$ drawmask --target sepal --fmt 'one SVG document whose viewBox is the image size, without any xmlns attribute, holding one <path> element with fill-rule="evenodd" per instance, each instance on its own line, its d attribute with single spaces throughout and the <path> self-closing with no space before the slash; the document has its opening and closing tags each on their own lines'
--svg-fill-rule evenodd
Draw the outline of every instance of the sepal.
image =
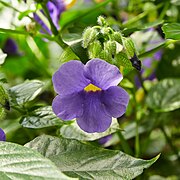
<svg viewBox="0 0 180 180">
<path fill-rule="evenodd" d="M 82 46 L 85 48 L 87 48 L 90 44 L 91 43 L 95 40 L 97 35 L 98 35 L 98 31 L 94 28 L 93 27 L 89 27 L 86 29 L 85 30 L 83 34 L 83 39 Z"/>
<path fill-rule="evenodd" d="M 94 58 L 99 57 L 99 56 L 103 49 L 102 50 L 102 46 L 100 42 L 101 41 L 96 40 L 90 44 L 88 48 L 89 57 L 90 59 Z"/>
<path fill-rule="evenodd" d="M 136 49 L 135 51 L 135 47 L 134 43 L 131 38 L 123 38 L 123 45 L 125 49 L 127 55 L 129 59 L 133 57 L 135 53 Z"/>
</svg>

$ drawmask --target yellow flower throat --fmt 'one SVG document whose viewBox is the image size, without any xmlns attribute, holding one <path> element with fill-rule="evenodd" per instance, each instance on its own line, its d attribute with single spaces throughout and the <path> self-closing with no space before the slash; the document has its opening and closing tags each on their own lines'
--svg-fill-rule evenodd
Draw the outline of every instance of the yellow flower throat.
<svg viewBox="0 0 180 180">
<path fill-rule="evenodd" d="M 98 87 L 92 84 L 87 85 L 84 89 L 87 93 L 88 92 L 93 91 L 91 92 L 101 91 L 101 88 Z"/>
</svg>

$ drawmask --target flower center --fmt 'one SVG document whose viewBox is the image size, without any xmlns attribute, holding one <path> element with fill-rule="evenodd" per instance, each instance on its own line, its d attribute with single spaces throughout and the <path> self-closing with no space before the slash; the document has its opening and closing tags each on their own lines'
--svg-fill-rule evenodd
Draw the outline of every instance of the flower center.
<svg viewBox="0 0 180 180">
<path fill-rule="evenodd" d="M 84 90 L 87 92 L 91 91 L 96 92 L 97 91 L 101 91 L 101 88 L 98 87 L 90 83 L 90 84 L 85 87 Z"/>
</svg>

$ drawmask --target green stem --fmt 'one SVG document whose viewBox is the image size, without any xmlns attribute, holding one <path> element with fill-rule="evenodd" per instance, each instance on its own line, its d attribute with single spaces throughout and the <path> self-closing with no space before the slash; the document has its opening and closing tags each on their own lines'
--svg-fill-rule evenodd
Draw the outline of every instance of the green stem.
<svg viewBox="0 0 180 180">
<path fill-rule="evenodd" d="M 12 34 L 25 35 L 29 35 L 29 33 L 25 31 L 14 30 L 8 29 L 0 28 L 0 33 L 8 34 Z"/>
<path fill-rule="evenodd" d="M 137 70 L 137 74 L 141 84 L 141 86 L 143 89 L 145 94 L 147 94 L 147 91 L 144 85 L 141 73 L 138 71 Z"/>
<path fill-rule="evenodd" d="M 51 29 L 52 33 L 56 36 L 58 35 L 58 31 L 52 20 L 48 10 L 46 6 L 46 3 L 41 3 L 41 5 L 46 16 L 51 26 Z"/>
<path fill-rule="evenodd" d="M 147 11 L 145 12 L 144 12 L 140 14 L 129 20 L 122 24 L 123 28 L 125 28 L 129 26 L 130 25 L 135 23 L 144 17 L 150 12 Z"/>
<path fill-rule="evenodd" d="M 135 121 L 136 125 L 135 129 L 136 127 L 135 132 L 135 157 L 139 157 L 140 155 L 140 145 L 139 130 L 139 125 L 140 117 L 138 115 L 138 111 L 139 111 L 137 102 L 135 96 L 135 90 L 134 92 L 134 96 L 135 110 Z"/>
<path fill-rule="evenodd" d="M 161 12 L 160 17 L 159 15 L 159 19 L 163 20 L 164 19 L 164 15 L 165 16 L 170 4 L 169 2 L 166 2 L 162 11 Z"/>
<path fill-rule="evenodd" d="M 131 25 L 131 24 L 135 24 L 137 22 L 141 19 L 143 18 L 150 13 L 152 13 L 150 11 L 147 11 L 143 12 L 139 14 L 133 18 L 132 18 L 124 23 L 122 25 L 123 28 L 125 28 Z M 156 9 L 158 9 L 163 6 L 163 3 L 159 4 L 156 6 Z"/>
<path fill-rule="evenodd" d="M 68 46 L 62 39 L 58 31 L 51 18 L 48 10 L 45 3 L 43 3 L 41 4 L 46 16 L 47 16 L 49 22 L 51 26 L 51 30 L 55 37 L 55 41 L 64 49 L 68 47 Z"/>
<path fill-rule="evenodd" d="M 140 153 L 140 149 L 139 136 L 139 122 L 137 121 L 139 121 L 137 117 L 136 118 L 136 130 L 135 143 L 135 156 L 138 157 L 139 157 Z"/>
<path fill-rule="evenodd" d="M 128 154 L 133 155 L 133 153 L 127 141 L 122 134 L 120 130 L 118 131 L 117 132 L 117 133 L 121 141 L 121 142 L 124 152 Z"/>
<path fill-rule="evenodd" d="M 42 51 L 41 51 L 36 43 L 33 38 L 29 37 L 27 37 L 26 40 L 27 45 L 31 51 L 33 55 L 34 55 L 36 59 L 32 58 L 32 61 L 30 61 L 32 64 L 37 70 L 41 69 L 41 73 L 44 73 L 42 74 L 48 76 L 46 77 L 50 77 L 52 76 L 50 72 L 49 72 L 47 67 L 45 66 L 44 65 L 43 59 L 44 60 L 46 59 L 45 56 L 44 56 Z"/>
<path fill-rule="evenodd" d="M 1 33 L 4 34 L 9 34 L 22 35 L 27 36 L 28 35 L 33 37 L 34 36 L 33 34 L 26 31 L 14 30 L 8 29 L 0 28 L 0 35 Z M 54 41 L 54 37 L 52 37 L 46 34 L 42 34 L 38 33 L 34 35 L 37 36 L 35 37 L 43 38 L 47 39 L 51 41 Z"/>
<path fill-rule="evenodd" d="M 20 113 L 23 114 L 25 113 L 24 109 L 19 107 L 13 106 L 10 107 L 13 109 L 14 109 Z"/>
<path fill-rule="evenodd" d="M 173 151 L 177 156 L 179 163 L 180 161 L 180 157 L 178 149 L 177 150 L 176 146 L 173 145 L 175 144 L 173 144 L 171 139 L 167 133 L 164 127 L 162 127 L 160 128 L 163 133 L 165 137 L 167 142 Z"/>
<path fill-rule="evenodd" d="M 67 45 L 62 39 L 59 33 L 55 38 L 55 40 L 61 47 L 62 48 L 64 49 L 68 47 L 68 43 Z"/>
<path fill-rule="evenodd" d="M 168 46 L 169 45 L 174 43 L 178 41 L 179 40 L 168 40 L 158 46 L 150 50 L 139 55 L 137 56 L 140 58 L 146 57 L 154 53 L 163 48 Z"/>
</svg>

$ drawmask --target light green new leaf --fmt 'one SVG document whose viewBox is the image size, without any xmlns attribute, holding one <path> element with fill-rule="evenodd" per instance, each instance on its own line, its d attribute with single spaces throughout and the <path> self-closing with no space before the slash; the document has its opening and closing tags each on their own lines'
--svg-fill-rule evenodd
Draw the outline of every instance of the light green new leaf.
<svg viewBox="0 0 180 180">
<path fill-rule="evenodd" d="M 176 109 L 180 108 L 180 79 L 165 79 L 161 81 L 153 87 L 151 89 L 148 94 L 146 101 L 147 104 L 150 108 L 156 110 L 154 111 L 165 112 L 172 111 Z"/>
<path fill-rule="evenodd" d="M 60 130 L 60 134 L 64 137 L 70 139 L 74 139 L 86 141 L 93 141 L 100 138 L 104 137 L 113 133 L 117 131 L 118 129 L 119 131 L 119 125 L 116 119 L 113 119 L 111 126 L 106 131 L 102 133 L 87 133 L 80 129 L 76 122 L 73 123 L 69 125 L 63 125 Z"/>
<path fill-rule="evenodd" d="M 41 93 L 44 86 L 44 83 L 42 81 L 36 80 L 32 80 L 30 81 L 28 80 L 23 83 L 15 86 L 9 89 L 9 93 L 11 97 L 12 104 L 15 105 L 22 105 L 29 101 L 34 100 L 37 96 L 38 95 Z"/>
<path fill-rule="evenodd" d="M 41 128 L 53 126 L 62 125 L 62 121 L 52 112 L 52 108 L 51 106 L 47 106 L 45 107 L 41 107 L 30 113 L 32 114 L 28 116 L 22 118 L 21 123 L 21 124 L 23 127 L 32 128 Z"/>
<path fill-rule="evenodd" d="M 156 157 L 150 160 L 144 160 L 135 158 L 128 155 L 120 151 L 114 150 L 107 150 L 86 144 L 80 142 L 76 140 L 72 140 L 44 135 L 34 139 L 34 140 L 25 145 L 34 149 L 35 149 L 39 152 L 47 157 L 56 164 L 57 167 L 59 167 L 59 170 L 70 176 L 74 177 L 78 177 L 81 179 L 86 179 L 93 180 L 91 179 L 106 180 L 112 180 L 116 179 L 121 180 L 129 180 L 134 178 L 143 172 L 143 168 L 147 168 L 153 164 L 157 160 L 159 156 Z"/>
<path fill-rule="evenodd" d="M 36 151 L 33 150 L 13 143 L 5 142 L 1 142 L 0 140 L 0 179 L 7 180 L 14 179 L 12 180 L 18 179 L 31 180 L 29 179 L 38 180 L 66 180 L 73 179 L 68 177 L 59 171 L 57 167 L 48 159 L 44 157 Z"/>
<path fill-rule="evenodd" d="M 180 23 L 166 23 L 168 24 L 164 24 L 162 28 L 162 29 L 165 34 L 166 39 L 169 39 L 180 40 Z"/>
</svg>

